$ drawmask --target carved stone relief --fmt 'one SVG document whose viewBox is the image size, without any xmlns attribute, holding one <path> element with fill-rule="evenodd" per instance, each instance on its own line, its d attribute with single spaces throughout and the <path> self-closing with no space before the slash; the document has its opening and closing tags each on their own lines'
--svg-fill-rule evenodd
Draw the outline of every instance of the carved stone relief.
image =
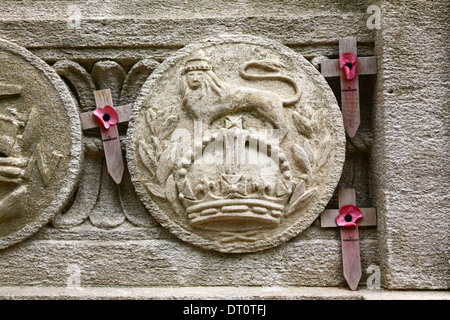
<svg viewBox="0 0 450 320">
<path fill-rule="evenodd" d="M 70 204 L 52 220 L 52 227 L 66 229 L 81 225 L 85 222 L 99 228 L 111 228 L 118 227 L 128 220 L 133 226 L 142 227 L 149 227 L 157 224 L 144 208 L 135 193 L 127 169 L 120 185 L 116 185 L 107 173 L 102 141 L 98 130 L 83 131 L 83 142 L 85 157 L 79 185 Z M 152 59 L 144 59 L 136 62 L 127 70 L 118 62 L 110 60 L 96 61 L 90 69 L 75 61 L 69 60 L 60 60 L 53 65 L 54 70 L 67 82 L 77 100 L 81 112 L 95 110 L 94 90 L 110 89 L 113 96 L 114 106 L 133 103 L 142 85 L 159 63 Z M 119 132 L 121 137 L 123 152 L 126 146 L 123 141 L 127 128 L 127 124 L 119 124 Z"/>
<path fill-rule="evenodd" d="M 7 247 L 30 236 L 50 220 L 66 203 L 70 197 L 76 183 L 82 160 L 81 132 L 76 105 L 65 85 L 58 76 L 49 66 L 26 50 L 11 43 L 0 40 L 0 249 Z"/>
<path fill-rule="evenodd" d="M 147 80 L 135 104 L 134 113 L 128 132 L 127 158 L 133 184 L 146 207 L 161 224 L 183 240 L 207 249 L 233 253 L 258 251 L 281 244 L 301 232 L 314 221 L 329 201 L 339 180 L 345 158 L 345 138 L 341 114 L 334 95 L 324 79 L 308 61 L 288 48 L 269 40 L 255 37 L 240 36 L 218 38 L 187 46 L 162 63 Z"/>
</svg>

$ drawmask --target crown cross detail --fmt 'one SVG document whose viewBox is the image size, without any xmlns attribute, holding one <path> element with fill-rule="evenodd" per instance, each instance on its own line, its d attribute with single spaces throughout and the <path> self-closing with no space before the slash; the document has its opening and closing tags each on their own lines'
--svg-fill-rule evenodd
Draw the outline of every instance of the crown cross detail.
<svg viewBox="0 0 450 320">
<path fill-rule="evenodd" d="M 221 185 L 222 187 L 222 191 L 223 195 L 230 196 L 245 196 L 247 195 L 246 188 L 246 180 L 244 176 L 242 175 L 222 175 Z"/>
</svg>

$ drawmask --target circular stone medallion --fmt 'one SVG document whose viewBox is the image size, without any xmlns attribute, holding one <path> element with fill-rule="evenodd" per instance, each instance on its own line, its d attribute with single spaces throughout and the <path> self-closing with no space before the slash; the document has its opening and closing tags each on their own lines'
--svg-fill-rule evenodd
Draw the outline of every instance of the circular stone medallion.
<svg viewBox="0 0 450 320">
<path fill-rule="evenodd" d="M 69 199 L 76 183 L 82 156 L 81 141 L 81 128 L 76 105 L 63 81 L 48 65 L 25 49 L 4 40 L 0 40 L 0 250 L 21 241 L 35 233 L 61 210 Z"/>
<path fill-rule="evenodd" d="M 206 249 L 234 253 L 258 251 L 278 245 L 297 235 L 315 220 L 331 198 L 340 177 L 345 157 L 345 136 L 341 113 L 333 93 L 320 73 L 304 58 L 290 49 L 270 40 L 242 35 L 222 37 L 187 46 L 162 63 L 146 82 L 136 103 L 129 129 L 129 142 L 127 155 L 130 171 L 136 190 L 149 211 L 162 225 L 183 240 Z"/>
</svg>

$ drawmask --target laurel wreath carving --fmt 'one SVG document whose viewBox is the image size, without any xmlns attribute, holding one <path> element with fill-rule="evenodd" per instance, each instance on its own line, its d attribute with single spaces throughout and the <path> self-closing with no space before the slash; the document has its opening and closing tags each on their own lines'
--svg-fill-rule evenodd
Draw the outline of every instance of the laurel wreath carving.
<svg viewBox="0 0 450 320">
<path fill-rule="evenodd" d="M 312 116 L 310 120 L 296 112 L 292 114 L 294 124 L 297 130 L 304 138 L 302 144 L 292 144 L 293 157 L 297 166 L 302 174 L 299 182 L 294 188 L 285 214 L 288 215 L 295 211 L 300 207 L 305 205 L 309 202 L 316 192 L 316 188 L 307 189 L 312 172 L 316 172 L 322 168 L 329 158 L 331 151 L 331 137 L 329 133 L 324 135 L 320 133 L 320 129 L 324 123 L 324 111 L 319 110 Z M 312 144 L 318 146 L 314 151 L 311 146 Z"/>
<path fill-rule="evenodd" d="M 157 114 L 153 109 L 149 109 L 145 114 L 145 120 L 150 133 L 145 137 L 143 134 L 139 140 L 138 152 L 142 162 L 150 174 L 151 180 L 159 182 L 159 185 L 149 181 L 145 184 L 149 192 L 155 196 L 162 199 L 168 199 L 171 203 L 176 201 L 176 190 L 175 183 L 171 174 L 174 169 L 173 155 L 176 151 L 176 145 L 171 145 L 168 140 L 178 124 L 178 116 L 161 112 Z"/>
<path fill-rule="evenodd" d="M 178 116 L 172 114 L 158 113 L 150 109 L 144 114 L 150 134 L 143 136 L 139 140 L 138 152 L 142 162 L 150 174 L 151 180 L 160 183 L 149 182 L 144 183 L 151 194 L 161 199 L 167 199 L 179 215 L 183 210 L 178 201 L 176 186 L 172 173 L 174 169 L 174 163 L 171 157 L 177 152 L 176 145 L 170 145 L 168 140 L 178 124 Z M 293 157 L 297 166 L 301 173 L 301 180 L 294 186 L 285 214 L 289 215 L 308 203 L 316 193 L 316 188 L 308 188 L 309 181 L 312 173 L 320 170 L 327 161 L 331 152 L 331 137 L 329 133 L 324 135 L 320 130 L 324 123 L 324 112 L 319 110 L 309 120 L 297 112 L 293 112 L 293 121 L 297 130 L 304 138 L 302 144 L 292 144 Z M 310 145 L 318 146 L 315 150 Z"/>
</svg>

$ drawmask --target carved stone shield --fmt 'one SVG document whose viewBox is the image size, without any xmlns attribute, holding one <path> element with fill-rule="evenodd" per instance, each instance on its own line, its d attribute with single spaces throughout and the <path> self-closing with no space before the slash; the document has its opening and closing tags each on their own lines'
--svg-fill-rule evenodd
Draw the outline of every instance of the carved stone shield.
<svg viewBox="0 0 450 320">
<path fill-rule="evenodd" d="M 181 239 L 206 249 L 234 253 L 258 251 L 278 245 L 297 235 L 315 220 L 331 198 L 340 177 L 345 157 L 345 136 L 341 114 L 333 93 L 320 73 L 304 58 L 290 49 L 270 40 L 242 35 L 222 37 L 187 46 L 162 63 L 146 82 L 136 103 L 129 129 L 129 141 L 127 155 L 131 176 L 136 189 L 146 207 L 161 224 Z"/>
<path fill-rule="evenodd" d="M 81 139 L 81 130 L 76 105 L 63 81 L 48 65 L 25 49 L 0 39 L 0 250 L 25 239 L 36 232 L 61 210 L 70 198 L 76 183 L 82 156 Z"/>
</svg>

